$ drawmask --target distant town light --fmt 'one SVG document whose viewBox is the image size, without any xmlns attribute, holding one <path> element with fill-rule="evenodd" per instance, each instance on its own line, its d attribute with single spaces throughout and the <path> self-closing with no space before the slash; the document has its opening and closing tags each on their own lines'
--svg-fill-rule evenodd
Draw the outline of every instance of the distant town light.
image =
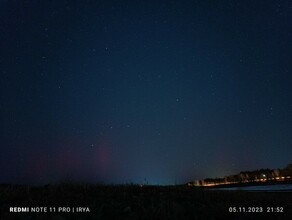
<svg viewBox="0 0 292 220">
<path fill-rule="evenodd" d="M 286 173 L 289 175 L 285 176 L 281 176 L 279 175 L 281 170 L 268 170 L 266 173 L 268 174 L 257 172 L 259 171 L 251 171 L 251 174 L 242 172 L 242 173 L 234 175 L 227 176 L 223 178 L 218 178 L 214 179 L 210 178 L 203 180 L 197 180 L 187 184 L 190 186 L 207 186 L 207 187 L 219 185 L 234 184 L 246 183 L 251 182 L 258 182 L 256 183 L 269 181 L 273 180 L 274 181 L 283 181 L 287 180 L 287 181 L 292 179 L 292 177 L 291 173 Z M 291 166 L 292 168 L 292 163 Z"/>
</svg>

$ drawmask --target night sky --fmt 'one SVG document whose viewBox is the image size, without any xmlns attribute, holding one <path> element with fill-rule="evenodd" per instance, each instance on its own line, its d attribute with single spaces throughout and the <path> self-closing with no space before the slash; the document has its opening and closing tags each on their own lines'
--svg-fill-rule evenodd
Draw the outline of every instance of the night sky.
<svg viewBox="0 0 292 220">
<path fill-rule="evenodd" d="M 292 161 L 292 40 L 292 4 L 290 0 L 240 1 L 236 0 L 222 1 L 123 1 L 63 0 L 43 1 L 1 0 L 0 5 L 0 158 L 0 182 L 43 184 L 64 180 L 85 181 L 96 183 L 128 183 L 177 184 L 209 177 L 220 177 L 242 171 L 264 168 L 281 168 Z"/>
</svg>

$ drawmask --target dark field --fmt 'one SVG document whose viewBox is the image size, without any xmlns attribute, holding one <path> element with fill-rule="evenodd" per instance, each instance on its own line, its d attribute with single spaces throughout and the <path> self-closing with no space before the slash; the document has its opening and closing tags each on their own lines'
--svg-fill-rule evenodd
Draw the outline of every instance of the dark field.
<svg viewBox="0 0 292 220">
<path fill-rule="evenodd" d="M 37 187 L 10 185 L 0 185 L 0 199 L 1 209 L 0 219 L 53 219 L 57 220 L 68 219 L 219 219 L 292 219 L 292 193 L 282 192 L 276 193 L 239 191 L 235 192 L 200 189 L 194 187 L 180 186 L 147 186 L 131 185 L 111 186 L 97 185 L 75 184 L 66 183 L 66 184 L 49 185 Z M 52 212 L 40 213 L 13 213 L 9 212 L 9 207 L 56 207 L 56 212 Z M 72 212 L 73 207 L 88 207 L 91 213 L 80 213 Z M 253 210 L 247 207 L 263 207 L 262 213 L 246 213 Z M 65 213 L 62 211 L 58 212 L 58 207 L 70 207 L 70 213 Z M 242 213 L 229 213 L 229 207 L 235 207 Z M 283 213 L 267 213 L 267 211 L 280 211 L 275 207 L 283 207 Z"/>
</svg>

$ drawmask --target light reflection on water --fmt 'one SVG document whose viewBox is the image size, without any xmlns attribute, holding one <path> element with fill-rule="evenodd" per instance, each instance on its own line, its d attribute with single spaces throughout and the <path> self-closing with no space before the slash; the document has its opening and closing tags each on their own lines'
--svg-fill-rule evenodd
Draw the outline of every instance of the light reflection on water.
<svg viewBox="0 0 292 220">
<path fill-rule="evenodd" d="M 254 186 L 236 187 L 222 188 L 210 189 L 213 190 L 229 190 L 231 191 L 236 190 L 253 191 L 279 191 L 292 192 L 292 184 L 281 184 L 279 185 L 272 185 L 258 186 Z"/>
</svg>

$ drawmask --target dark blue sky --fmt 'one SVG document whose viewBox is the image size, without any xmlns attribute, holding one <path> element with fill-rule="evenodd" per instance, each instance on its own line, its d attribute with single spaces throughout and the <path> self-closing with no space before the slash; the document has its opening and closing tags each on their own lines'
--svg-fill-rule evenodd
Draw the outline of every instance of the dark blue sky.
<svg viewBox="0 0 292 220">
<path fill-rule="evenodd" d="M 291 162 L 292 146 L 291 35 L 292 25 L 291 1 L 147 1 L 67 1 L 63 0 L 39 1 L 2 0 L 0 4 L 0 64 L 1 68 L 0 95 L 0 148 L 0 182 L 33 183 L 46 183 L 68 178 L 84 181 L 111 183 L 139 183 L 166 184 L 183 183 L 191 180 L 209 177 L 218 177 L 243 171 L 261 168 L 280 168 Z"/>
</svg>

